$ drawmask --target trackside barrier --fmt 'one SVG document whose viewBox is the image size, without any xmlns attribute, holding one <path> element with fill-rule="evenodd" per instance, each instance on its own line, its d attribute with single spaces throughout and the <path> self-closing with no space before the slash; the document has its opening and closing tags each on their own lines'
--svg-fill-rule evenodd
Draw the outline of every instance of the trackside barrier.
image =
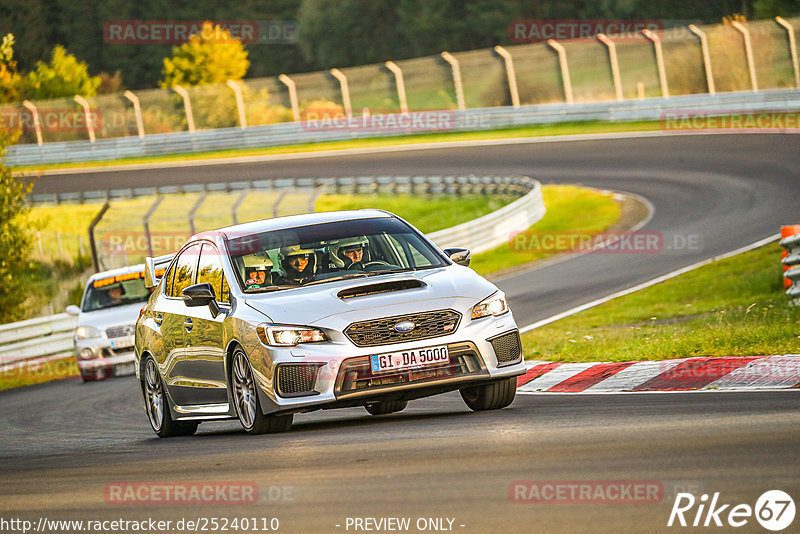
<svg viewBox="0 0 800 534">
<path fill-rule="evenodd" d="M 781 239 L 780 243 L 786 250 L 785 255 L 782 260 L 783 265 L 788 268 L 784 273 L 784 279 L 791 282 L 785 293 L 790 297 L 790 305 L 800 305 L 800 226 L 790 226 L 789 229 L 790 235 Z"/>
<path fill-rule="evenodd" d="M 46 357 L 53 359 L 68 357 L 73 354 L 73 333 L 77 323 L 77 317 L 63 313 L 54 315 L 0 325 L 0 371 L 4 371 L 16 362 Z"/>
<path fill-rule="evenodd" d="M 241 128 L 237 127 L 137 136 L 97 139 L 94 143 L 86 141 L 52 142 L 40 146 L 36 144 L 16 145 L 7 148 L 5 162 L 7 166 L 22 166 L 74 162 L 103 161 L 170 154 L 203 152 L 233 149 L 248 149 L 322 142 L 405 135 L 425 131 L 405 131 L 401 128 L 381 130 L 330 127 L 320 128 L 310 127 L 308 122 L 291 122 Z M 437 122 L 439 131 L 475 131 L 573 121 L 614 121 L 661 120 L 664 111 L 712 112 L 722 110 L 726 112 L 792 112 L 800 108 L 800 91 L 793 89 L 776 89 L 757 92 L 745 91 L 698 95 L 684 95 L 618 102 L 564 103 L 467 109 L 426 112 L 445 114 L 445 118 Z M 386 114 L 383 123 L 402 123 L 403 114 Z"/>
<path fill-rule="evenodd" d="M 414 191 L 420 188 L 428 193 L 467 192 L 502 192 L 523 195 L 519 199 L 489 214 L 469 222 L 429 234 L 430 239 L 441 248 L 460 246 L 469 248 L 474 252 L 481 252 L 503 244 L 512 233 L 526 230 L 544 215 L 545 211 L 540 182 L 527 177 L 485 177 L 469 176 L 464 177 L 420 176 L 377 176 L 373 177 L 341 177 L 313 179 L 316 186 L 329 187 L 336 191 L 353 190 L 358 191 L 366 189 L 370 191 L 386 188 L 392 191 Z M 0 371 L 4 372 L 25 363 L 44 362 L 71 356 L 73 352 L 73 332 L 77 323 L 76 317 L 63 313 L 4 325 L 0 325 Z"/>
</svg>

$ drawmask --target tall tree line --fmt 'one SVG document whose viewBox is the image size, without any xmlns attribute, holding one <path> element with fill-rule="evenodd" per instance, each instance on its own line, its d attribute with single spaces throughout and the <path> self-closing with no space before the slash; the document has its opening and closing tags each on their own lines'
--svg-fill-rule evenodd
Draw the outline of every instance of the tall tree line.
<svg viewBox="0 0 800 534">
<path fill-rule="evenodd" d="M 299 42 L 295 44 L 255 44 L 247 46 L 251 63 L 247 77 L 268 76 L 435 54 L 443 50 L 458 51 L 509 43 L 508 25 L 514 19 L 601 19 L 605 18 L 694 20 L 705 23 L 719 22 L 723 16 L 740 13 L 748 17 L 800 14 L 800 0 L 707 0 L 689 3 L 684 0 L 574 0 L 568 3 L 558 0 L 246 0 L 222 3 L 212 0 L 82 0 L 4 0 L 0 5 L 0 36 L 10 32 L 16 36 L 16 56 L 21 70 L 32 70 L 36 61 L 48 59 L 53 47 L 59 43 L 88 64 L 92 73 L 122 71 L 123 86 L 134 89 L 156 87 L 161 77 L 163 58 L 171 55 L 172 45 L 110 44 L 104 41 L 103 26 L 106 22 L 124 20 L 286 20 L 298 23 Z"/>
</svg>

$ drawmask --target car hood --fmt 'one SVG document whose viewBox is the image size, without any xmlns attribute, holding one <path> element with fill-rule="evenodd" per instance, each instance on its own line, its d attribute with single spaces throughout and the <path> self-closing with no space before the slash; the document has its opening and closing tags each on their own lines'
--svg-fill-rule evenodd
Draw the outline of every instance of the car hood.
<svg viewBox="0 0 800 534">
<path fill-rule="evenodd" d="M 104 332 L 106 328 L 114 326 L 133 325 L 139 317 L 139 312 L 146 302 L 135 303 L 111 307 L 93 311 L 80 313 L 77 326 L 92 326 Z"/>
<path fill-rule="evenodd" d="M 263 313 L 274 323 L 322 326 L 337 328 L 342 324 L 365 319 L 391 316 L 427 310 L 451 308 L 463 308 L 471 306 L 497 291 L 496 287 L 469 268 L 453 265 L 447 267 L 393 274 L 388 274 L 266 293 L 246 296 L 246 304 Z M 421 281 L 421 287 L 379 293 L 342 299 L 337 295 L 345 290 L 381 283 L 405 281 Z M 335 316 L 341 320 L 332 321 Z"/>
</svg>

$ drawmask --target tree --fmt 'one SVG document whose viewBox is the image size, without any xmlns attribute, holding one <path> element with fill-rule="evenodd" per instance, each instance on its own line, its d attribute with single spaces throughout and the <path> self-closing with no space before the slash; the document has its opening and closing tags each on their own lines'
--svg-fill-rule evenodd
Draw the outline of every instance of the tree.
<svg viewBox="0 0 800 534">
<path fill-rule="evenodd" d="M 21 100 L 25 86 L 25 80 L 17 71 L 17 64 L 13 57 L 14 35 L 9 33 L 3 37 L 2 44 L 0 47 L 0 103 L 13 102 Z"/>
<path fill-rule="evenodd" d="M 71 97 L 75 95 L 94 96 L 101 80 L 96 76 L 90 76 L 85 62 L 79 61 L 62 46 L 56 45 L 52 52 L 51 60 L 49 64 L 39 61 L 36 66 L 36 70 L 29 73 L 27 78 L 29 98 L 38 100 L 62 97 Z"/>
<path fill-rule="evenodd" d="M 25 196 L 30 192 L 32 185 L 12 176 L 11 171 L 2 162 L 6 147 L 15 141 L 14 136 L 0 130 L 0 248 L 3 252 L 0 256 L 0 303 L 0 324 L 19 319 L 22 315 L 22 306 L 28 294 L 19 275 L 27 270 L 29 265 L 29 254 L 32 238 L 24 217 L 28 210 Z"/>
<path fill-rule="evenodd" d="M 186 85 L 190 86 L 217 83 L 224 83 L 228 80 L 239 80 L 247 73 L 250 63 L 247 58 L 248 54 L 239 40 L 230 37 L 230 32 L 222 30 L 220 26 L 205 22 L 199 35 L 192 35 L 189 43 L 173 48 L 173 57 L 164 59 L 161 86 L 166 88 L 178 85 Z"/>
</svg>

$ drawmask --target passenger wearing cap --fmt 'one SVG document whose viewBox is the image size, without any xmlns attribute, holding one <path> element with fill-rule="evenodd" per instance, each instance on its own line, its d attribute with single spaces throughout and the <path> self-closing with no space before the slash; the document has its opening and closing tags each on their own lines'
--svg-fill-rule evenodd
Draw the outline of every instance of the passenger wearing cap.
<svg viewBox="0 0 800 534">
<path fill-rule="evenodd" d="M 279 255 L 284 275 L 279 279 L 279 284 L 292 285 L 300 285 L 308 282 L 314 279 L 316 268 L 316 261 L 313 249 L 307 249 L 303 248 L 299 245 L 281 247 Z"/>
<path fill-rule="evenodd" d="M 268 286 L 272 284 L 272 275 L 271 271 L 273 267 L 273 263 L 269 257 L 258 253 L 247 255 L 243 257 L 245 269 L 245 283 L 246 289 L 259 289 Z"/>
</svg>

